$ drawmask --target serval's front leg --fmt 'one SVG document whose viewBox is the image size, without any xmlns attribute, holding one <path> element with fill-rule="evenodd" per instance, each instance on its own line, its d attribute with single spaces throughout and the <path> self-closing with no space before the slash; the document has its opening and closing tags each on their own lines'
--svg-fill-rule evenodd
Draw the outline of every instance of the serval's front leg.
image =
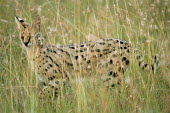
<svg viewBox="0 0 170 113">
<path fill-rule="evenodd" d="M 54 76 L 49 78 L 51 78 L 51 81 L 50 79 L 47 85 L 44 85 L 43 89 L 39 92 L 39 94 L 40 98 L 49 97 L 58 97 L 58 95 L 61 89 L 65 84 L 65 81 L 67 80 L 61 79 L 55 79 Z"/>
</svg>

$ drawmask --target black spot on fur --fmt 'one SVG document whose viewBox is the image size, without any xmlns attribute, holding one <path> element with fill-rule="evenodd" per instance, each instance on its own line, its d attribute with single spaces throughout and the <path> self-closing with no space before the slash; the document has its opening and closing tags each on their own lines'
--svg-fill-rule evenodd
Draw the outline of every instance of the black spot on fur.
<svg viewBox="0 0 170 113">
<path fill-rule="evenodd" d="M 124 57 L 123 56 L 122 61 L 125 61 L 126 59 L 126 57 Z"/>
<path fill-rule="evenodd" d="M 75 49 L 75 47 L 74 47 L 70 47 L 68 48 Z"/>
<path fill-rule="evenodd" d="M 84 47 L 84 45 L 80 45 L 80 47 Z"/>
<path fill-rule="evenodd" d="M 48 65 L 51 67 L 53 67 L 53 65 L 51 64 Z"/>
<path fill-rule="evenodd" d="M 88 60 L 87 63 L 88 64 L 92 61 Z"/>
<path fill-rule="evenodd" d="M 53 70 L 54 73 L 57 73 L 57 70 Z"/>
<path fill-rule="evenodd" d="M 99 54 L 99 57 L 102 57 L 102 54 Z"/>
<path fill-rule="evenodd" d="M 98 52 L 100 52 L 100 49 L 95 50 Z"/>
<path fill-rule="evenodd" d="M 51 58 L 53 57 L 47 56 L 45 57 L 49 57 L 50 60 L 58 67 L 60 66 Z"/>
<path fill-rule="evenodd" d="M 125 49 L 127 49 L 126 45 L 124 48 Z"/>
<path fill-rule="evenodd" d="M 110 71 L 109 74 L 110 77 L 113 73 L 113 71 Z"/>
<path fill-rule="evenodd" d="M 113 77 L 117 77 L 118 76 L 117 72 L 114 72 L 113 75 Z"/>
<path fill-rule="evenodd" d="M 154 59 L 155 63 L 157 60 L 157 56 L 155 56 Z"/>
<path fill-rule="evenodd" d="M 130 52 L 128 48 L 127 53 L 129 53 Z"/>
<path fill-rule="evenodd" d="M 84 55 L 81 55 L 82 58 L 84 58 Z"/>
<path fill-rule="evenodd" d="M 46 86 L 46 83 L 45 82 L 41 82 L 43 86 Z"/>
<path fill-rule="evenodd" d="M 76 61 L 78 58 L 78 56 L 75 56 Z"/>
<path fill-rule="evenodd" d="M 149 64 L 145 64 L 144 67 L 146 68 L 148 65 Z"/>
<path fill-rule="evenodd" d="M 58 52 L 54 51 L 52 52 L 56 54 Z"/>
<path fill-rule="evenodd" d="M 83 50 L 80 50 L 80 52 L 83 52 Z"/>
<path fill-rule="evenodd" d="M 115 84 L 112 84 L 111 87 L 115 87 Z"/>
<path fill-rule="evenodd" d="M 56 77 L 54 76 L 50 76 L 52 77 L 48 77 L 48 80 L 52 80 Z"/>
<path fill-rule="evenodd" d="M 154 65 L 151 65 L 152 71 L 154 71 Z"/>
<path fill-rule="evenodd" d="M 59 51 L 64 52 L 64 50 L 62 49 L 58 49 Z"/>
<path fill-rule="evenodd" d="M 110 64 L 114 63 L 113 62 L 112 58 L 110 61 Z"/>
<path fill-rule="evenodd" d="M 98 43 L 101 45 L 105 45 L 105 43 L 103 42 Z"/>
<path fill-rule="evenodd" d="M 129 65 L 130 61 L 128 60 L 126 60 L 126 65 Z"/>
<path fill-rule="evenodd" d="M 140 66 L 142 62 L 140 60 L 138 64 Z"/>
<path fill-rule="evenodd" d="M 120 40 L 120 44 L 123 44 L 125 42 L 121 41 Z"/>
<path fill-rule="evenodd" d="M 48 69 L 45 69 L 45 71 L 48 71 Z"/>
</svg>

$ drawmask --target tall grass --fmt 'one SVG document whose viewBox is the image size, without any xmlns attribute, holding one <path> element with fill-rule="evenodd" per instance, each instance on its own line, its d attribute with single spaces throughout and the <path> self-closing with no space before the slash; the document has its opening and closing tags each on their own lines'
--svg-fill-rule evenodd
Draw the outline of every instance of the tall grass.
<svg viewBox="0 0 170 113">
<path fill-rule="evenodd" d="M 170 8 L 168 8 L 169 4 L 167 0 L 85 0 L 17 0 L 1 0 L 0 3 L 0 113 L 18 113 L 22 112 L 27 113 L 44 113 L 48 112 L 67 113 L 85 113 L 99 113 L 144 112 L 149 113 L 170 112 L 170 70 L 169 58 L 170 54 L 169 38 L 170 34 L 169 24 L 170 22 Z M 44 36 L 48 42 L 55 45 L 58 44 L 64 45 L 68 44 L 79 43 L 84 41 L 93 40 L 97 38 L 110 37 L 114 37 L 129 41 L 139 49 L 147 62 L 152 63 L 152 58 L 155 54 L 159 54 L 161 61 L 161 67 L 154 73 L 144 72 L 139 68 L 135 62 L 130 65 L 124 76 L 124 84 L 121 89 L 121 94 L 117 88 L 107 90 L 100 82 L 92 83 L 96 80 L 90 77 L 81 79 L 79 76 L 76 80 L 69 88 L 62 90 L 59 98 L 42 100 L 38 98 L 38 78 L 29 65 L 25 55 L 25 52 L 22 48 L 19 38 L 18 30 L 14 21 L 14 16 L 18 16 L 26 20 L 30 23 L 33 21 L 33 17 L 38 13 L 42 16 L 42 31 Z M 77 74 L 80 76 L 83 74 L 79 73 Z M 95 76 L 95 74 L 90 76 Z"/>
</svg>

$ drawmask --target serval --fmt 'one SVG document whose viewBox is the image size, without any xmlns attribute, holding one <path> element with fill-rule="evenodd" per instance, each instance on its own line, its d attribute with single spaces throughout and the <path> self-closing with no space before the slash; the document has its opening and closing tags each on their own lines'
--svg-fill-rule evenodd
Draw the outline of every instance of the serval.
<svg viewBox="0 0 170 113">
<path fill-rule="evenodd" d="M 70 79 L 75 77 L 75 73 L 79 72 L 83 73 L 88 76 L 93 76 L 92 72 L 96 71 L 95 72 L 98 78 L 108 87 L 113 87 L 116 85 L 122 85 L 122 78 L 127 68 L 131 62 L 131 56 L 135 55 L 135 60 L 137 61 L 139 66 L 144 70 L 154 70 L 158 64 L 158 59 L 155 55 L 154 60 L 154 64 L 152 65 L 145 63 L 139 51 L 132 46 L 132 44 L 122 40 L 113 38 L 102 38 L 95 41 L 84 42 L 80 44 L 76 44 L 63 46 L 54 46 L 47 43 L 41 33 L 41 23 L 40 16 L 36 16 L 32 24 L 29 24 L 22 19 L 17 17 L 15 19 L 17 24 L 20 31 L 20 39 L 23 44 L 27 54 L 28 59 L 34 66 L 35 71 L 38 75 L 41 82 L 44 86 L 40 92 L 40 96 L 45 97 L 43 96 L 49 95 L 52 90 L 53 95 L 57 95 L 61 87 L 67 83 Z"/>
</svg>

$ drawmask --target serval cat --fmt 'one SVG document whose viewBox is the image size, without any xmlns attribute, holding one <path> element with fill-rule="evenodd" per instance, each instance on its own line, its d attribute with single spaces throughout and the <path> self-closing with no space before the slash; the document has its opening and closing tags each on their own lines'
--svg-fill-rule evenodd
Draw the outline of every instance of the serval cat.
<svg viewBox="0 0 170 113">
<path fill-rule="evenodd" d="M 108 87 L 113 87 L 116 85 L 121 85 L 122 81 L 123 74 L 131 62 L 130 57 L 135 53 L 135 58 L 141 68 L 145 70 L 154 70 L 156 65 L 152 65 L 145 63 L 143 59 L 138 50 L 137 50 L 129 43 L 125 41 L 117 39 L 111 38 L 105 38 L 99 39 L 95 41 L 83 42 L 85 43 L 63 46 L 54 46 L 46 43 L 45 39 L 41 33 L 41 23 L 40 16 L 36 16 L 35 19 L 31 25 L 21 19 L 17 17 L 15 19 L 17 24 L 20 31 L 20 39 L 23 44 L 27 54 L 29 61 L 33 62 L 33 64 L 41 82 L 43 83 L 44 87 L 40 92 L 40 96 L 44 97 L 52 91 L 54 92 L 53 95 L 57 95 L 60 89 L 60 87 L 67 83 L 70 79 L 75 77 L 75 73 L 80 71 L 86 75 L 90 76 L 92 71 L 95 71 L 102 82 Z M 158 64 L 158 59 L 155 55 L 154 60 L 155 64 Z"/>
</svg>

